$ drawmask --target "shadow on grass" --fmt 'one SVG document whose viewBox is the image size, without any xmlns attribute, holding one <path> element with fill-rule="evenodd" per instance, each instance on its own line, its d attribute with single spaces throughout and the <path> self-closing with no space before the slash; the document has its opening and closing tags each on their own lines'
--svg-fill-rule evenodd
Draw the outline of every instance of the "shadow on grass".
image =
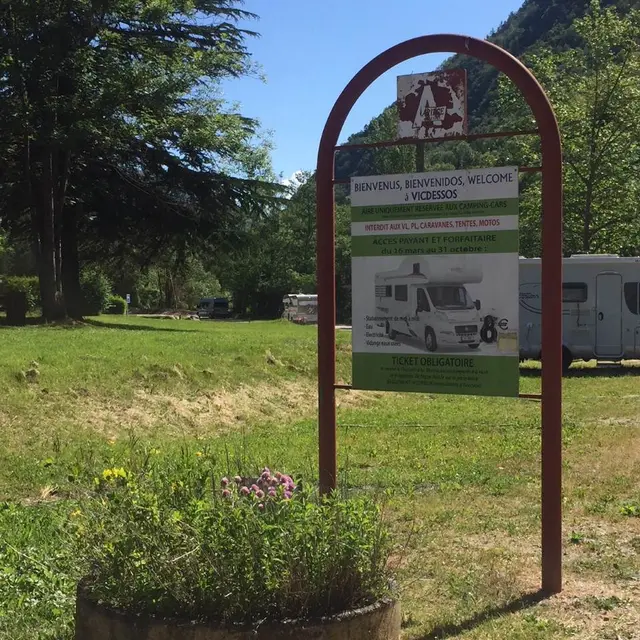
<svg viewBox="0 0 640 640">
<path fill-rule="evenodd" d="M 171 332 L 173 333 L 186 332 L 193 332 L 193 329 L 187 329 L 175 327 L 159 327 L 126 323 L 115 323 L 105 322 L 91 318 L 83 320 L 83 324 L 95 327 L 109 329 L 131 331 Z M 165 321 L 168 323 L 174 322 L 170 320 Z"/>
<path fill-rule="evenodd" d="M 506 604 L 495 607 L 489 607 L 484 609 L 465 621 L 455 624 L 448 624 L 437 627 L 433 629 L 427 634 L 418 638 L 417 640 L 442 640 L 448 638 L 452 638 L 472 630 L 478 626 L 486 622 L 502 616 L 506 614 L 516 613 L 520 611 L 535 606 L 544 600 L 549 596 L 544 591 L 540 590 L 535 592 L 525 594 L 519 598 Z"/>
<path fill-rule="evenodd" d="M 640 376 L 640 366 L 607 365 L 609 366 L 587 367 L 571 368 L 567 371 L 563 372 L 563 378 L 586 378 L 609 377 Z M 542 372 L 540 368 L 526 368 L 520 367 L 520 375 L 524 377 L 540 378 Z"/>
<path fill-rule="evenodd" d="M 47 328 L 56 327 L 70 329 L 82 328 L 83 323 L 78 321 L 70 320 L 59 322 L 53 322 L 47 323 L 42 317 L 28 317 L 23 325 L 9 324 L 4 316 L 0 316 L 0 329 L 11 329 L 29 327 L 40 327 Z"/>
<path fill-rule="evenodd" d="M 20 326 L 13 325 L 9 325 L 4 318 L 0 317 L 0 329 L 13 329 L 22 327 L 45 328 L 80 329 L 89 326 L 100 328 L 119 330 L 136 331 L 169 332 L 175 333 L 184 332 L 192 332 L 196 329 L 187 329 L 175 327 L 159 327 L 126 323 L 115 323 L 105 322 L 91 318 L 85 319 L 81 321 L 67 320 L 68 321 L 46 323 L 42 318 L 27 318 L 26 323 Z"/>
</svg>

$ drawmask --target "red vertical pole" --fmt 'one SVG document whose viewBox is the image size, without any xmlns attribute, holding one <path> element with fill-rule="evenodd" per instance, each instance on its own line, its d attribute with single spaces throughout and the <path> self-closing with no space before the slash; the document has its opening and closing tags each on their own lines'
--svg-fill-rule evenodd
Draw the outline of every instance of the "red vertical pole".
<svg viewBox="0 0 640 640">
<path fill-rule="evenodd" d="M 549 135 L 543 142 L 543 178 L 542 201 L 543 218 L 542 231 L 542 448 L 541 456 L 542 468 L 542 589 L 548 593 L 559 593 L 562 589 L 562 285 L 563 253 L 562 196 L 563 192 L 561 150 L 559 138 Z M 545 129 L 551 131 L 554 124 L 557 132 L 557 122 L 553 122 Z"/>
<path fill-rule="evenodd" d="M 335 203 L 333 183 L 334 173 L 334 145 L 320 145 L 316 175 L 317 207 L 316 215 L 317 239 L 318 348 L 318 395 L 319 443 L 319 486 L 321 494 L 325 494 L 336 488 L 337 476 L 337 462 L 335 386 L 335 374 L 336 370 L 335 347 L 336 294 L 335 287 Z"/>
</svg>

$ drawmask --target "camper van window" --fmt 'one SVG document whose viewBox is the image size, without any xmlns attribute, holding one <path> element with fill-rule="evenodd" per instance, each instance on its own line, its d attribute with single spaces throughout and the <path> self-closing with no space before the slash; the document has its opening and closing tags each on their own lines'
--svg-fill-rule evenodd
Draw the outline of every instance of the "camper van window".
<svg viewBox="0 0 640 640">
<path fill-rule="evenodd" d="M 432 286 L 427 288 L 428 293 L 435 307 L 442 310 L 457 310 L 472 309 L 475 307 L 464 286 Z"/>
<path fill-rule="evenodd" d="M 418 288 L 417 293 L 418 311 L 431 312 L 430 306 L 425 290 L 422 288 Z"/>
<path fill-rule="evenodd" d="M 588 287 L 586 283 L 567 283 L 563 283 L 563 303 L 583 303 L 587 301 L 588 295 Z"/>
<path fill-rule="evenodd" d="M 387 285 L 379 285 L 375 287 L 375 293 L 376 297 L 392 297 L 392 285 L 385 286 Z"/>
<path fill-rule="evenodd" d="M 408 285 L 395 285 L 395 301 L 408 301 Z"/>
<path fill-rule="evenodd" d="M 636 282 L 628 282 L 624 284 L 624 295 L 626 304 L 630 312 L 636 315 L 640 315 L 640 283 Z"/>
</svg>

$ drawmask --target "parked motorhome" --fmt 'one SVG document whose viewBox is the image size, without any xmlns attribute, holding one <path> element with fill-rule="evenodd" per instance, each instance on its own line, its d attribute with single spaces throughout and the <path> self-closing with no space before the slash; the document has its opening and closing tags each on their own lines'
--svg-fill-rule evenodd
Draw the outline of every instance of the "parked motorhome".
<svg viewBox="0 0 640 640">
<path fill-rule="evenodd" d="M 563 364 L 566 369 L 576 359 L 606 361 L 619 361 L 623 359 L 640 358 L 640 257 L 620 257 L 616 255 L 575 255 L 563 260 Z M 541 355 L 541 258 L 520 258 L 520 317 L 519 346 L 521 358 L 539 359 Z"/>
<path fill-rule="evenodd" d="M 313 294 L 299 294 L 289 293 L 283 299 L 283 305 L 284 309 L 282 317 L 290 321 L 302 324 L 310 324 L 317 323 L 317 295 Z"/>
<path fill-rule="evenodd" d="M 445 261 L 439 259 L 424 261 L 411 258 L 406 260 L 395 270 L 376 274 L 375 280 L 376 314 L 389 319 L 385 321 L 385 332 L 393 340 L 400 333 L 423 341 L 425 349 L 431 352 L 448 347 L 477 349 L 481 342 L 481 331 L 480 302 L 472 299 L 465 285 L 481 282 L 483 277 L 482 269 L 478 263 L 471 264 L 463 260 Z"/>
</svg>

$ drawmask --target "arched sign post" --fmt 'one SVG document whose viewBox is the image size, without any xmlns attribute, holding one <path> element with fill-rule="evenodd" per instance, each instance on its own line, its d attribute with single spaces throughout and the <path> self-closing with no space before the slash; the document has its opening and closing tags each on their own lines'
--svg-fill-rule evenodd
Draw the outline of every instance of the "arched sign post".
<svg viewBox="0 0 640 640">
<path fill-rule="evenodd" d="M 460 35 L 442 34 L 419 37 L 403 42 L 385 51 L 362 68 L 347 85 L 335 103 L 324 128 L 319 148 L 316 178 L 317 192 L 317 270 L 318 316 L 319 436 L 319 464 L 320 490 L 326 494 L 337 486 L 337 450 L 335 390 L 345 386 L 336 384 L 335 338 L 336 334 L 335 242 L 334 159 L 340 133 L 347 117 L 358 98 L 381 75 L 400 63 L 425 54 L 447 52 L 472 56 L 489 64 L 509 77 L 522 93 L 535 117 L 541 142 L 542 172 L 542 385 L 542 436 L 541 440 L 542 482 L 542 590 L 548 593 L 559 593 L 562 588 L 562 348 L 562 157 L 560 133 L 552 107 L 543 89 L 529 70 L 513 56 L 501 48 L 486 41 Z M 529 131 L 454 136 L 446 140 L 464 140 L 533 133 Z M 373 146 L 386 146 L 406 141 L 392 141 Z"/>
</svg>

